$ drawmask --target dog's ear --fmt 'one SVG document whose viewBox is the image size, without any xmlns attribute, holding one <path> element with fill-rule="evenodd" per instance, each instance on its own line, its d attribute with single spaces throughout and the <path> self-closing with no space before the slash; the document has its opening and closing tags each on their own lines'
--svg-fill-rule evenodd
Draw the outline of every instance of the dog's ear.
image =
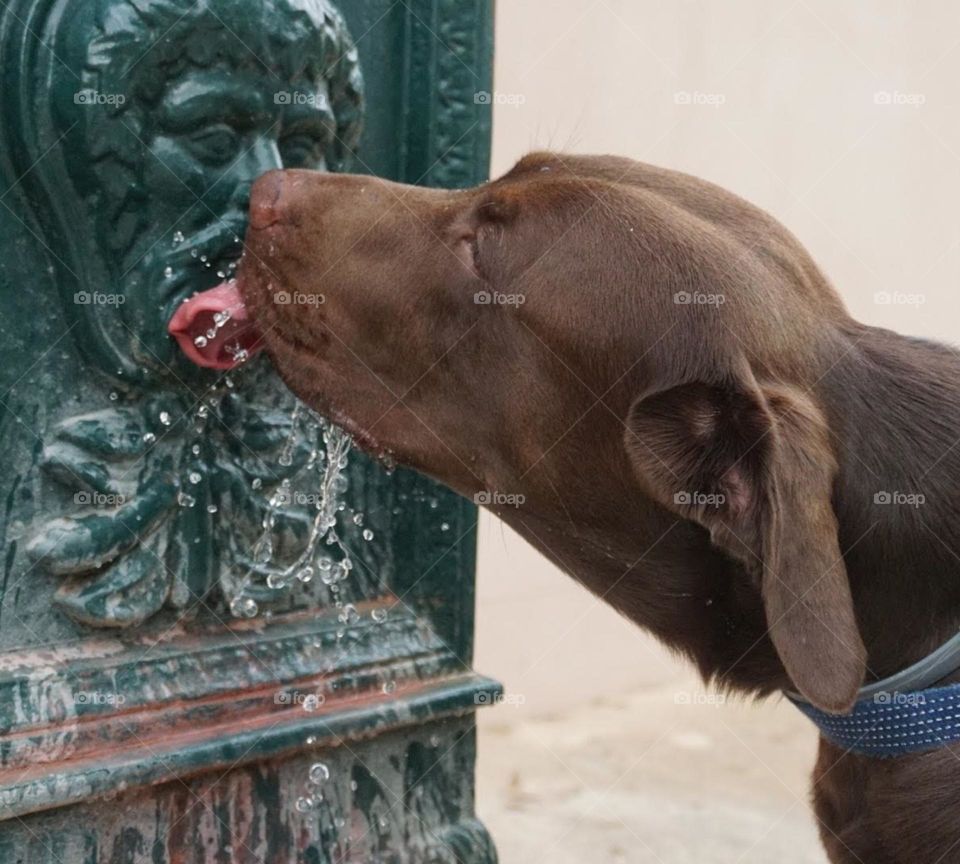
<svg viewBox="0 0 960 864">
<path fill-rule="evenodd" d="M 690 383 L 642 396 L 631 407 L 624 441 L 634 468 L 647 493 L 665 507 L 708 528 L 713 543 L 742 562 L 759 583 L 771 640 L 795 688 L 817 707 L 834 713 L 851 708 L 865 675 L 866 652 L 857 627 L 845 566 L 839 547 L 837 522 L 830 499 L 837 467 L 824 417 L 808 396 L 787 387 L 762 388 L 751 380 L 749 385 Z"/>
</svg>

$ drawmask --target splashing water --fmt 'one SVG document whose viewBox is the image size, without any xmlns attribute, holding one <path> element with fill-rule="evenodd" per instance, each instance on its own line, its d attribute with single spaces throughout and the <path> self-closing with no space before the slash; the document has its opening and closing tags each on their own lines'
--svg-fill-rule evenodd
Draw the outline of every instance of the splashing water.
<svg viewBox="0 0 960 864">
<path fill-rule="evenodd" d="M 310 584 L 319 571 L 320 580 L 335 594 L 339 583 L 348 577 L 353 568 L 353 561 L 349 551 L 336 530 L 337 515 L 344 507 L 342 496 L 347 487 L 345 472 L 352 440 L 345 432 L 297 402 L 290 417 L 291 430 L 278 458 L 279 464 L 284 467 L 292 466 L 295 449 L 304 428 L 309 440 L 321 436 L 324 447 L 312 451 L 306 465 L 295 478 L 301 482 L 312 474 L 318 475 L 319 491 L 314 497 L 315 512 L 305 546 L 293 562 L 283 567 L 271 567 L 275 552 L 272 539 L 279 513 L 291 499 L 292 478 L 285 478 L 269 499 L 261 524 L 261 534 L 252 550 L 253 566 L 244 574 L 234 600 L 241 598 L 257 577 L 257 572 L 267 572 L 266 585 L 273 590 L 282 590 L 296 583 Z M 319 551 L 325 547 L 332 547 L 341 554 L 339 560 Z M 235 607 L 244 613 L 244 606 Z M 260 488 L 261 484 L 255 483 L 253 488 Z M 342 606 L 338 598 L 336 606 Z"/>
</svg>

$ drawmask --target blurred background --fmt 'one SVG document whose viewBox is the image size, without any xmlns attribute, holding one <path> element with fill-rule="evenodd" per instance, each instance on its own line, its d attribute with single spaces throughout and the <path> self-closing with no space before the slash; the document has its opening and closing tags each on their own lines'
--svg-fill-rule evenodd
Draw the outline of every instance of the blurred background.
<svg viewBox="0 0 960 864">
<path fill-rule="evenodd" d="M 947 0 L 920 3 L 861 0 L 655 2 L 651 0 L 517 0 L 497 3 L 493 175 L 501 174 L 529 149 L 615 153 L 688 172 L 728 188 L 774 214 L 806 245 L 858 320 L 952 343 L 960 329 L 960 104 L 960 6 Z M 705 692 L 689 669 L 550 565 L 496 519 L 482 514 L 476 668 L 503 680 L 511 699 L 480 714 L 479 808 L 507 864 L 607 862 L 742 862 L 825 863 L 807 800 L 816 739 L 813 728 L 787 703 L 736 704 Z"/>
</svg>

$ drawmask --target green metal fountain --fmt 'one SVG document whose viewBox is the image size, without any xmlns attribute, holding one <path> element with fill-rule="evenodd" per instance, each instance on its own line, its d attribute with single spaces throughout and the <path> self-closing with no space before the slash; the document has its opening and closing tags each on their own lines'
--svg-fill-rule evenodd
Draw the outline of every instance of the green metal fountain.
<svg viewBox="0 0 960 864">
<path fill-rule="evenodd" d="M 418 475 L 375 465 L 293 400 L 262 356 L 225 375 L 186 362 L 167 333 L 167 323 L 182 299 L 230 277 L 241 254 L 250 183 L 275 166 L 368 172 L 407 182 L 458 188 L 486 179 L 491 107 L 475 94 L 491 90 L 492 0 L 239 0 L 6 0 L 0 7 L 0 537 L 0 863 L 5 864 L 334 864 L 340 862 L 487 864 L 496 860 L 492 841 L 474 813 L 475 712 L 499 687 L 471 670 L 475 508 Z M 325 506 L 332 522 L 315 537 L 317 509 Z"/>
</svg>

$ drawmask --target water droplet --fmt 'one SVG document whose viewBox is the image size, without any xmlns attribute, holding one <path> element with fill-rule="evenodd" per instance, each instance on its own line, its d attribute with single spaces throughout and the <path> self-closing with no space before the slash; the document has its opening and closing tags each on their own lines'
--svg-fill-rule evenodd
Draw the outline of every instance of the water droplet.
<svg viewBox="0 0 960 864">
<path fill-rule="evenodd" d="M 200 256 L 200 261 L 206 263 L 208 260 L 208 256 L 204 254 Z"/>
<path fill-rule="evenodd" d="M 277 573 L 270 573 L 267 577 L 266 583 L 269 588 L 276 590 L 280 590 L 286 587 L 286 582 L 281 574 Z"/>
<path fill-rule="evenodd" d="M 309 746 L 316 744 L 318 740 L 316 736 L 311 735 L 307 737 L 305 743 Z"/>
<path fill-rule="evenodd" d="M 197 258 L 199 253 L 196 249 L 192 249 L 190 253 L 192 258 Z"/>
<path fill-rule="evenodd" d="M 357 781 L 351 779 L 350 786 L 351 791 L 357 791 L 358 787 L 358 785 Z"/>
<path fill-rule="evenodd" d="M 299 797 L 296 802 L 295 806 L 297 811 L 301 813 L 306 813 L 312 810 L 314 806 L 312 798 L 308 797 Z"/>
<path fill-rule="evenodd" d="M 227 323 L 230 319 L 231 315 L 229 310 L 223 310 L 215 313 L 213 317 L 214 323 L 219 327 L 221 327 Z"/>
<path fill-rule="evenodd" d="M 202 480 L 202 476 L 199 472 L 193 471 L 189 473 L 188 478 L 189 482 L 193 485 L 199 484 Z"/>
<path fill-rule="evenodd" d="M 356 513 L 353 517 L 352 521 L 355 525 L 359 526 L 363 524 L 364 517 L 363 513 Z"/>
<path fill-rule="evenodd" d="M 156 439 L 156 435 L 151 432 L 147 432 L 142 435 L 142 441 L 147 444 L 153 443 Z"/>
<path fill-rule="evenodd" d="M 353 624 L 359 621 L 360 616 L 359 613 L 354 605 L 347 603 L 338 616 L 338 620 L 343 624 Z"/>
<path fill-rule="evenodd" d="M 371 613 L 372 619 L 377 623 L 381 623 L 385 622 L 388 616 L 387 609 L 374 609 Z"/>
<path fill-rule="evenodd" d="M 200 445 L 198 444 L 194 444 L 191 448 L 191 452 L 195 455 L 199 455 L 201 451 Z"/>
<path fill-rule="evenodd" d="M 260 564 L 265 564 L 269 562 L 273 555 L 273 549 L 272 542 L 269 536 L 264 536 L 259 539 L 256 544 L 253 552 L 254 560 Z"/>
<path fill-rule="evenodd" d="M 172 278 L 173 274 L 173 268 L 170 266 L 166 266 L 164 270 L 164 275 L 166 279 Z"/>
<path fill-rule="evenodd" d="M 392 694 L 396 689 L 396 682 L 391 680 L 392 681 L 385 681 L 382 686 L 382 692 L 385 694 Z"/>
<path fill-rule="evenodd" d="M 262 482 L 261 478 L 254 478 L 251 483 L 251 488 L 255 490 L 259 490 L 262 486 Z"/>
<path fill-rule="evenodd" d="M 193 340 L 194 344 L 199 348 L 205 347 L 208 343 L 208 339 L 203 335 L 198 335 Z"/>
<path fill-rule="evenodd" d="M 295 577 L 302 583 L 307 584 L 312 581 L 314 574 L 313 567 L 308 565 L 299 570 Z"/>
<path fill-rule="evenodd" d="M 218 270 L 217 273 L 218 278 L 222 279 L 226 278 L 226 273 L 222 270 Z"/>
<path fill-rule="evenodd" d="M 441 742 L 440 736 L 436 734 L 430 735 L 429 744 L 434 748 L 438 748 Z"/>
<path fill-rule="evenodd" d="M 197 500 L 192 496 L 182 491 L 178 493 L 177 500 L 180 507 L 191 508 L 195 506 Z"/>
<path fill-rule="evenodd" d="M 216 328 L 211 328 L 206 331 L 206 336 L 208 340 L 213 339 L 217 336 L 217 332 L 218 332 Z"/>
<path fill-rule="evenodd" d="M 450 530 L 450 526 L 448 522 L 443 522 L 440 527 L 441 531 L 445 532 Z"/>
<path fill-rule="evenodd" d="M 317 762 L 310 767 L 309 772 L 309 777 L 310 781 L 318 785 L 322 784 L 330 778 L 330 771 L 327 765 L 322 762 Z"/>
<path fill-rule="evenodd" d="M 176 246 L 183 242 L 185 238 L 183 232 L 178 229 L 174 234 L 172 240 L 172 245 Z"/>
<path fill-rule="evenodd" d="M 230 611 L 233 616 L 239 618 L 252 618 L 256 616 L 259 610 L 257 603 L 251 597 L 237 596 L 232 599 L 230 603 Z"/>
<path fill-rule="evenodd" d="M 207 405 L 201 404 L 198 408 L 196 412 L 197 416 L 201 418 L 206 418 L 209 413 L 209 409 Z"/>
<path fill-rule="evenodd" d="M 320 694 L 308 694 L 303 701 L 303 709 L 308 712 L 315 711 L 326 699 Z"/>
<path fill-rule="evenodd" d="M 374 532 L 369 529 L 365 529 L 362 533 L 363 539 L 368 542 L 374 539 Z"/>
<path fill-rule="evenodd" d="M 166 426 L 170 426 L 172 421 L 170 414 L 166 411 L 161 411 L 159 415 L 159 419 L 162 425 Z"/>
<path fill-rule="evenodd" d="M 116 401 L 119 397 L 119 395 L 116 391 L 112 391 L 109 395 L 109 399 L 112 401 Z"/>
<path fill-rule="evenodd" d="M 208 513 L 213 514 L 218 512 L 218 506 L 215 504 L 209 504 L 206 509 Z"/>
</svg>

